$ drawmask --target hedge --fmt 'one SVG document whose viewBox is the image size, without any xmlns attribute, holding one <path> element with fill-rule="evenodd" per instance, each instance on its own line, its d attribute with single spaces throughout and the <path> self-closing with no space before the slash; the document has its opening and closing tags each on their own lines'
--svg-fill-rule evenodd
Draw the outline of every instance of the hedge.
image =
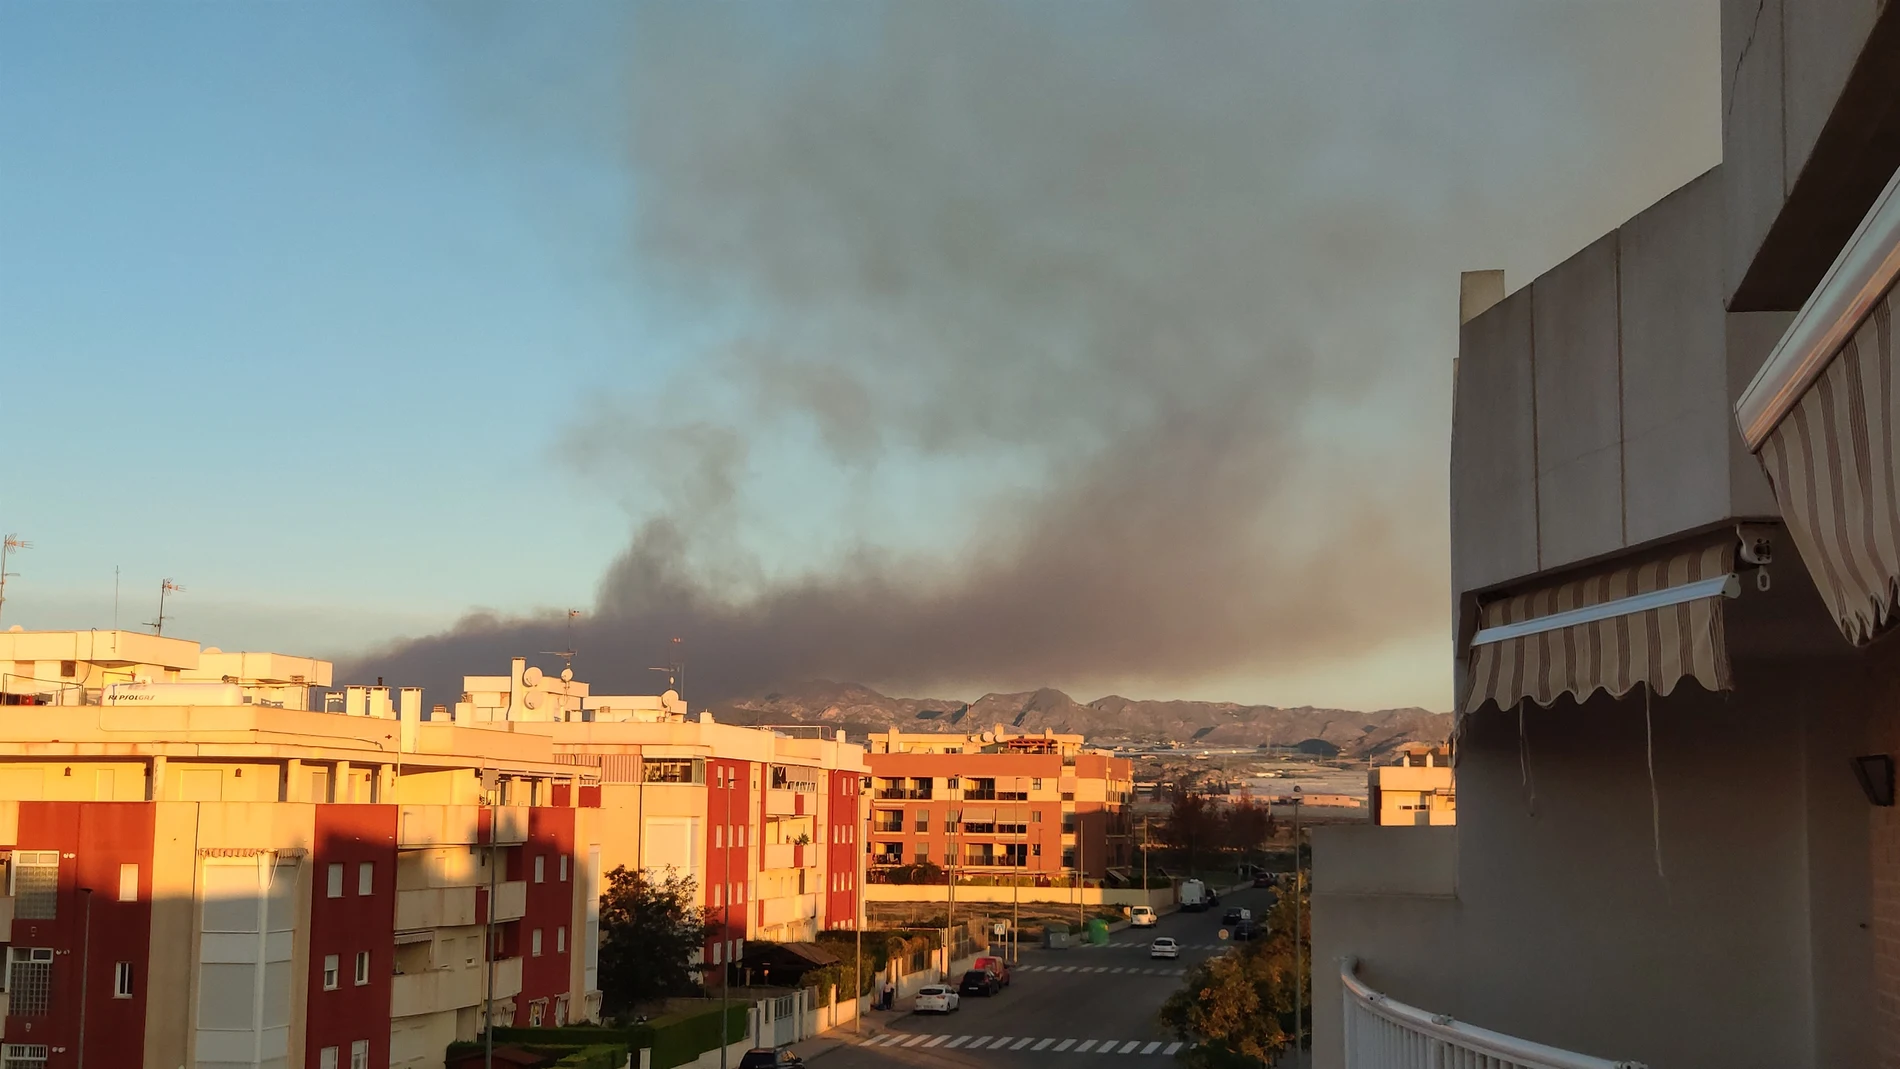
<svg viewBox="0 0 1900 1069">
<path fill-rule="evenodd" d="M 623 1043 L 593 1043 L 586 1045 L 576 1045 L 565 1043 L 523 1042 L 510 1039 L 505 1045 L 547 1056 L 558 1057 L 549 1069 L 621 1069 L 628 1063 L 630 1048 Z M 482 1043 L 455 1043 L 448 1048 L 447 1055 L 452 1056 L 482 1052 Z M 523 1031 L 513 1029 L 497 1029 L 497 1042 L 502 1044 L 501 1033 Z M 547 1029 L 530 1031 L 565 1032 L 583 1030 Z M 592 1029 L 596 1036 L 604 1030 Z"/>
<path fill-rule="evenodd" d="M 719 1006 L 660 1016 L 642 1024 L 621 1029 L 582 1025 L 553 1028 L 495 1028 L 495 1043 L 518 1046 L 550 1054 L 560 1049 L 581 1060 L 557 1062 L 559 1069 L 596 1069 L 591 1051 L 620 1049 L 622 1061 L 613 1061 L 608 1069 L 622 1065 L 627 1052 L 649 1047 L 652 1052 L 650 1069 L 671 1069 L 693 1061 L 705 1052 L 719 1048 L 721 1037 Z M 725 1032 L 729 1042 L 741 1042 L 748 1037 L 750 1002 L 732 1003 Z"/>
</svg>

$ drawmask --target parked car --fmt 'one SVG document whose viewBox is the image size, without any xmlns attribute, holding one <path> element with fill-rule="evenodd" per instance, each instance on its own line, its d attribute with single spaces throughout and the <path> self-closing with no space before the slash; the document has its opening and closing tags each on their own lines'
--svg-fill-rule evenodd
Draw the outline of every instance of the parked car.
<svg viewBox="0 0 1900 1069">
<path fill-rule="evenodd" d="M 1007 963 L 1003 958 L 996 956 L 981 956 L 974 959 L 972 967 L 990 972 L 996 979 L 1000 987 L 1009 987 L 1011 980 L 1011 975 Z"/>
<path fill-rule="evenodd" d="M 753 1048 L 744 1055 L 739 1064 L 739 1069 L 794 1069 L 803 1065 L 802 1059 L 790 1049 Z"/>
<path fill-rule="evenodd" d="M 1159 937 L 1151 942 L 1150 951 L 1151 959 L 1177 959 L 1179 952 L 1179 947 L 1175 939 L 1168 937 Z"/>
<path fill-rule="evenodd" d="M 1158 922 L 1158 916 L 1153 908 L 1149 906 L 1132 906 L 1131 915 L 1131 927 L 1152 927 Z"/>
<path fill-rule="evenodd" d="M 1207 894 L 1206 902 L 1209 907 L 1219 906 L 1220 900 L 1219 895 L 1210 889 Z"/>
<path fill-rule="evenodd" d="M 960 982 L 957 993 L 960 996 L 990 997 L 1000 991 L 1001 986 L 994 974 L 984 969 L 971 969 L 964 974 Z"/>
<path fill-rule="evenodd" d="M 1255 938 L 1260 934 L 1258 926 L 1250 920 L 1243 920 L 1234 926 L 1231 932 L 1231 937 L 1237 941 L 1249 941 Z"/>
<path fill-rule="evenodd" d="M 1228 925 L 1236 925 L 1252 919 L 1251 910 L 1240 907 L 1235 907 L 1226 911 L 1222 918 L 1222 923 Z"/>
<path fill-rule="evenodd" d="M 919 989 L 914 1002 L 913 1012 L 948 1014 L 959 1009 L 959 993 L 946 985 L 931 985 Z"/>
<path fill-rule="evenodd" d="M 1253 884 L 1254 888 L 1270 888 L 1277 887 L 1277 877 L 1272 873 L 1263 872 L 1258 874 L 1254 877 Z"/>
</svg>

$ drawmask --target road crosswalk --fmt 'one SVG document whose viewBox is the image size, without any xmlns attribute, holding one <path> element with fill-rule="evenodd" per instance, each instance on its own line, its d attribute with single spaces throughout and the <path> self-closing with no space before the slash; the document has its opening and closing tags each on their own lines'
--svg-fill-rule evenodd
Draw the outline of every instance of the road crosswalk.
<svg viewBox="0 0 1900 1069">
<path fill-rule="evenodd" d="M 1207 942 L 1195 944 L 1181 943 L 1178 949 L 1185 950 L 1216 950 L 1229 948 L 1235 944 L 1229 942 Z M 1143 940 L 1141 941 L 1123 941 L 1111 942 L 1105 945 L 1105 949 L 1149 949 L 1151 941 Z"/>
<path fill-rule="evenodd" d="M 1147 967 L 1127 966 L 1123 967 L 1051 964 L 1026 964 L 1017 966 L 1014 971 L 1028 973 L 1040 972 L 1055 973 L 1084 973 L 1181 977 L 1186 975 L 1186 969 L 1182 967 Z"/>
<path fill-rule="evenodd" d="M 1173 1056 L 1184 1046 L 1183 1042 L 1159 1040 L 1088 1039 L 1044 1037 L 983 1036 L 890 1032 L 864 1040 L 864 1047 L 897 1047 L 927 1049 L 998 1050 L 1056 1053 L 1129 1055 L 1143 1056 L 1154 1055 Z"/>
</svg>

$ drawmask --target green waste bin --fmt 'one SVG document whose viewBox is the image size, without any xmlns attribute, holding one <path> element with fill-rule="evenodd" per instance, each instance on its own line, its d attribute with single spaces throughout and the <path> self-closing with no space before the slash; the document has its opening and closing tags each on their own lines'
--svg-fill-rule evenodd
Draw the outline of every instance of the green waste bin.
<svg viewBox="0 0 1900 1069">
<path fill-rule="evenodd" d="M 1109 941 L 1109 935 L 1107 921 L 1097 918 L 1087 922 L 1087 937 L 1089 942 L 1094 945 L 1107 945 Z"/>
</svg>

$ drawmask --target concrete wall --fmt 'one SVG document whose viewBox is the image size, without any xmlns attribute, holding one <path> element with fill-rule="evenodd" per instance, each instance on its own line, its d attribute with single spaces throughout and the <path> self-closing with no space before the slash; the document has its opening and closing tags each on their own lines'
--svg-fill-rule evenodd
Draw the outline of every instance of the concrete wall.
<svg viewBox="0 0 1900 1069">
<path fill-rule="evenodd" d="M 1731 311 L 1795 310 L 1805 298 L 1900 161 L 1900 109 L 1893 106 L 1900 83 L 1900 15 L 1893 5 L 1857 0 L 1722 0 L 1723 180 L 1726 200 L 1723 282 Z"/>
<path fill-rule="evenodd" d="M 1711 170 L 1467 323 L 1461 330 L 1452 455 L 1453 589 L 1467 593 L 1602 557 L 1744 516 L 1776 516 L 1766 483 L 1735 428 L 1729 406 L 1766 354 L 1750 334 L 1732 347 L 1719 274 L 1722 210 L 1720 174 Z"/>
<path fill-rule="evenodd" d="M 1643 696 L 1528 710 L 1521 740 L 1516 716 L 1489 708 L 1468 719 L 1460 748 L 1455 900 L 1443 896 L 1444 851 L 1416 846 L 1444 829 L 1331 828 L 1316 833 L 1314 926 L 1317 1065 L 1338 1065 L 1338 957 L 1358 955 L 1366 982 L 1398 999 L 1492 1029 L 1592 1055 L 1645 1062 L 1651 1066 L 1822 1067 L 1873 1064 L 1873 938 L 1869 931 L 1868 806 L 1852 779 L 1850 757 L 1865 744 L 1866 710 L 1876 704 L 1864 672 L 1846 654 L 1819 660 L 1740 659 L 1736 693 L 1712 696 L 1690 684 L 1651 704 L 1657 810 L 1652 811 Z M 1767 603 L 1764 620 L 1737 622 L 1750 644 L 1786 619 L 1785 606 Z"/>
</svg>

